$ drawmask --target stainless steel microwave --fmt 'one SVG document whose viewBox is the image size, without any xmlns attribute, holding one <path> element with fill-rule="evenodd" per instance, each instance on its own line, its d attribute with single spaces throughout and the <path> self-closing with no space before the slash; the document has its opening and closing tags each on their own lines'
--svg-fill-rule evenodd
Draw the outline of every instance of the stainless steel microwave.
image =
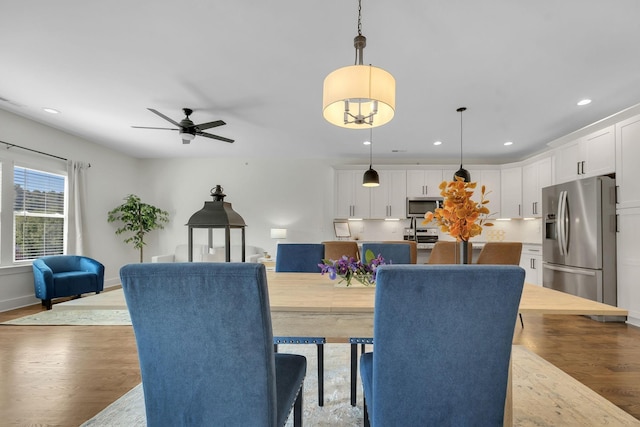
<svg viewBox="0 0 640 427">
<path fill-rule="evenodd" d="M 435 212 L 435 209 L 442 208 L 443 204 L 443 197 L 412 197 L 407 199 L 406 211 L 407 218 L 422 218 L 426 212 Z"/>
</svg>

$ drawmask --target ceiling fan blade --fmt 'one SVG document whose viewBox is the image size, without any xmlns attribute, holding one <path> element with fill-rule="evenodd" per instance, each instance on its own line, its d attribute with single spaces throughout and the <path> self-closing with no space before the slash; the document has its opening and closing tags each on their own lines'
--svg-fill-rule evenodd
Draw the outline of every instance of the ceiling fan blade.
<svg viewBox="0 0 640 427">
<path fill-rule="evenodd" d="M 135 126 L 131 126 L 132 128 L 147 129 L 151 129 L 168 130 L 178 130 L 180 129 L 168 128 L 150 127 Z"/>
<path fill-rule="evenodd" d="M 205 137 L 222 141 L 230 143 L 233 143 L 234 141 L 235 140 L 211 134 L 204 132 L 198 131 L 200 132 L 196 132 L 196 135 L 204 136 Z"/>
<path fill-rule="evenodd" d="M 159 116 L 168 121 L 176 126 L 181 127 L 179 123 L 170 118 L 154 109 L 150 108 L 148 108 L 148 110 Z"/>
<path fill-rule="evenodd" d="M 210 122 L 196 125 L 195 126 L 195 127 L 201 130 L 203 130 L 227 124 L 224 121 L 220 120 Z"/>
</svg>

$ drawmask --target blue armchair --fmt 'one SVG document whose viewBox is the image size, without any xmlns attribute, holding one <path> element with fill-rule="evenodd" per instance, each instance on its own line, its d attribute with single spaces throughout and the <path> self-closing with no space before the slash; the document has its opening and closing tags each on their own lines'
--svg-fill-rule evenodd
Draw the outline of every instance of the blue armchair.
<svg viewBox="0 0 640 427">
<path fill-rule="evenodd" d="M 307 368 L 304 356 L 274 353 L 265 265 L 253 263 L 147 263 L 126 265 L 119 272 L 137 343 L 148 426 L 284 426 L 293 407 L 294 426 L 300 426 L 302 421 L 302 387 Z"/>
<path fill-rule="evenodd" d="M 275 272 L 315 272 L 320 273 L 320 267 L 317 265 L 321 263 L 325 253 L 325 248 L 324 244 L 310 243 L 292 243 L 288 244 L 278 244 L 276 254 L 276 259 Z M 319 406 L 324 406 L 324 345 L 326 342 L 326 337 L 296 337 L 274 336 L 274 349 L 277 353 L 278 344 L 315 344 L 317 347 L 317 357 L 318 363 L 317 367 L 318 383 L 318 402 Z"/>
<path fill-rule="evenodd" d="M 365 396 L 365 425 L 381 426 L 400 425 L 408 426 L 479 425 L 502 426 L 513 335 L 524 279 L 524 270 L 516 266 L 478 265 L 384 265 L 379 268 L 377 275 L 374 320 L 374 351 L 361 356 L 360 370 Z"/>
<path fill-rule="evenodd" d="M 52 298 L 79 296 L 84 293 L 94 292 L 98 294 L 104 289 L 104 267 L 100 262 L 87 257 L 76 255 L 56 255 L 42 257 L 33 261 L 32 266 L 34 278 L 35 297 L 42 300 L 42 305 L 49 310 L 52 306 Z"/>
</svg>

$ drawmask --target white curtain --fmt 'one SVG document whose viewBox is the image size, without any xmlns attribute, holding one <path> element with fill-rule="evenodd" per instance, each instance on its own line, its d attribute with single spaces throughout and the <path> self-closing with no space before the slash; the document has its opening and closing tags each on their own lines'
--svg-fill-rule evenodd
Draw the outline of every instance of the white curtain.
<svg viewBox="0 0 640 427">
<path fill-rule="evenodd" d="M 86 203 L 86 169 L 91 166 L 87 163 L 78 161 L 68 160 L 67 164 L 68 194 L 68 221 L 67 254 L 84 255 L 84 249 L 83 242 L 84 234 L 84 227 L 83 220 Z"/>
</svg>

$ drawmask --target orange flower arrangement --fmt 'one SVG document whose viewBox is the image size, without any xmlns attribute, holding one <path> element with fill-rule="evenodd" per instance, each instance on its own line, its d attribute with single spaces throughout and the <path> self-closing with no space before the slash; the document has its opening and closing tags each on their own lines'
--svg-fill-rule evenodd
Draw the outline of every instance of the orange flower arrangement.
<svg viewBox="0 0 640 427">
<path fill-rule="evenodd" d="M 433 212 L 426 212 L 423 226 L 435 219 L 439 226 L 442 232 L 447 232 L 458 241 L 467 241 L 472 237 L 479 235 L 482 231 L 482 225 L 487 226 L 493 226 L 493 224 L 486 222 L 490 213 L 486 205 L 490 202 L 484 197 L 488 194 L 484 185 L 481 188 L 481 199 L 479 203 L 471 199 L 477 184 L 476 182 L 465 182 L 461 177 L 456 177 L 456 181 L 443 181 L 439 187 L 441 191 L 440 193 L 444 198 L 443 208 L 438 208 Z"/>
</svg>

